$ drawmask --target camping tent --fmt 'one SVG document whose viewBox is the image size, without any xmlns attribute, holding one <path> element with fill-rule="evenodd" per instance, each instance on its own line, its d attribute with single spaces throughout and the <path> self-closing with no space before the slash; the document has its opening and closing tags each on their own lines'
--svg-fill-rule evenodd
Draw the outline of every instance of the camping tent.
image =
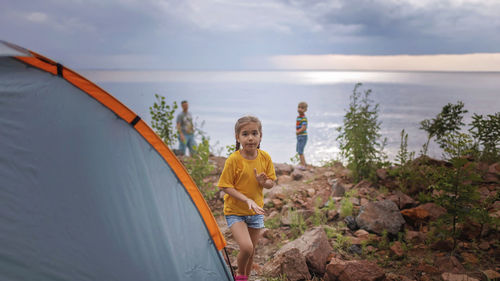
<svg viewBox="0 0 500 281">
<path fill-rule="evenodd" d="M 0 280 L 132 280 L 137 281 L 160 280 L 232 280 L 232 276 L 220 252 L 226 244 L 211 212 L 196 186 L 180 162 L 144 121 L 112 96 L 73 71 L 47 58 L 4 41 L 0 41 Z"/>
</svg>

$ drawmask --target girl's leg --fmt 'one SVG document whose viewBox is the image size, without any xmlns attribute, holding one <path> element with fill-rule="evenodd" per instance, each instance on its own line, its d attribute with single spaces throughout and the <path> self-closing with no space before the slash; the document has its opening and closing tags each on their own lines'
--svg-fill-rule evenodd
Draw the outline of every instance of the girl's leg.
<svg viewBox="0 0 500 281">
<path fill-rule="evenodd" d="M 256 246 L 257 246 L 262 234 L 262 229 L 250 228 L 248 228 L 248 233 L 249 231 L 250 236 L 253 246 L 252 254 L 250 257 L 246 266 L 245 273 L 245 275 L 249 276 L 251 272 L 253 264 L 253 259 L 255 252 Z"/>
<path fill-rule="evenodd" d="M 233 224 L 230 229 L 233 237 L 236 242 L 239 246 L 239 252 L 237 257 L 238 271 L 238 275 L 246 275 L 246 269 L 249 262 L 253 254 L 254 248 L 250 232 L 251 228 L 248 228 L 245 222 L 240 221 Z"/>
</svg>

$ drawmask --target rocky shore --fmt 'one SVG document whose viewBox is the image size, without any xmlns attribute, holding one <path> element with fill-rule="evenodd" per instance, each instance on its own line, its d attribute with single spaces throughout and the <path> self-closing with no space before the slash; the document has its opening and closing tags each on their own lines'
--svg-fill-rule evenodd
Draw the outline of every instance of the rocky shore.
<svg viewBox="0 0 500 281">
<path fill-rule="evenodd" d="M 439 239 L 433 229 L 433 223 L 447 211 L 434 203 L 420 203 L 414 194 L 406 194 L 399 190 L 387 170 L 377 170 L 377 182 L 362 181 L 356 184 L 350 181 L 350 171 L 339 162 L 323 167 L 308 166 L 305 171 L 301 171 L 288 164 L 274 164 L 278 178 L 276 187 L 265 192 L 266 228 L 254 260 L 254 270 L 250 280 L 272 281 L 291 280 L 337 280 L 341 281 L 380 280 L 500 280 L 500 235 L 496 226 L 471 224 L 463 225 L 458 247 L 451 256 L 452 244 L 450 240 Z M 500 218 L 500 162 L 490 165 L 479 165 L 482 170 L 482 181 L 476 185 L 482 198 L 497 198 L 487 208 L 491 217 Z M 208 202 L 228 243 L 227 249 L 232 267 L 236 266 L 237 247 L 225 222 L 222 211 L 222 195 L 220 191 Z M 215 185 L 223 167 L 225 158 L 212 156 L 209 161 L 216 167 L 206 181 Z M 433 160 L 437 166 L 440 161 Z"/>
</svg>

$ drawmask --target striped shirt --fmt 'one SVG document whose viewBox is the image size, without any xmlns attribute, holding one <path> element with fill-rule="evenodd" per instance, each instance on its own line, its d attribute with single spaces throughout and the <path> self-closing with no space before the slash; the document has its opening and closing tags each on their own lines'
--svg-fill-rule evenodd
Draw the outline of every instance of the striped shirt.
<svg viewBox="0 0 500 281">
<path fill-rule="evenodd" d="M 307 117 L 304 115 L 300 116 L 300 114 L 297 118 L 296 123 L 296 128 L 297 130 L 301 128 L 304 124 L 306 126 L 306 130 L 300 133 L 299 135 L 307 135 Z"/>
</svg>

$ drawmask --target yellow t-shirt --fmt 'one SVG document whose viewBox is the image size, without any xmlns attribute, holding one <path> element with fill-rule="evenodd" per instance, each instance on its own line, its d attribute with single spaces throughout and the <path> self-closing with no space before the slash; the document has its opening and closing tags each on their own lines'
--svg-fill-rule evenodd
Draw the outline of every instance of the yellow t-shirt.
<svg viewBox="0 0 500 281">
<path fill-rule="evenodd" d="M 241 155 L 239 150 L 231 154 L 226 160 L 225 165 L 219 180 L 218 185 L 219 188 L 234 188 L 255 202 L 261 207 L 263 207 L 263 187 L 260 186 L 255 176 L 254 169 L 256 167 L 258 175 L 263 172 L 272 180 L 276 180 L 275 170 L 271 158 L 267 152 L 258 149 L 258 154 L 255 160 L 250 160 L 246 159 Z M 230 196 L 227 193 L 224 197 L 224 215 L 238 215 L 240 216 L 255 215 L 254 211 L 249 209 L 246 203 Z"/>
</svg>

